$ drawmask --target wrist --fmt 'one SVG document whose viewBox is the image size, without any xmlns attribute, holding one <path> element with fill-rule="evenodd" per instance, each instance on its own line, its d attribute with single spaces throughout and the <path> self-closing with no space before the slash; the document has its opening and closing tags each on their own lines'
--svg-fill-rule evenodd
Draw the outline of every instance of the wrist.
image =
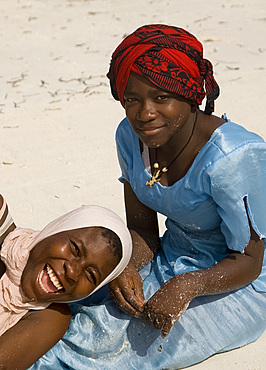
<svg viewBox="0 0 266 370">
<path fill-rule="evenodd" d="M 193 286 L 193 290 L 194 298 L 198 296 L 200 296 L 208 294 L 209 288 L 209 274 L 206 268 L 202 270 L 200 270 L 189 272 L 189 274 L 188 272 L 190 285 Z"/>
<path fill-rule="evenodd" d="M 141 253 L 143 254 L 133 252 L 132 256 L 129 263 L 131 265 L 137 270 L 139 271 L 140 270 L 144 267 L 153 259 L 154 255 L 150 253 Z"/>
<path fill-rule="evenodd" d="M 189 290 L 190 288 L 193 298 L 199 296 L 217 294 L 225 292 L 232 290 L 230 283 L 228 283 L 229 280 L 224 271 L 220 270 L 216 264 L 215 266 L 209 268 L 185 273 L 186 277 L 186 283 Z"/>
<path fill-rule="evenodd" d="M 137 231 L 130 229 L 133 245 L 133 249 L 132 256 L 130 261 L 134 266 L 137 270 L 139 270 L 146 266 L 149 262 L 153 260 L 154 256 L 157 252 L 159 248 L 159 241 L 155 238 L 156 240 L 152 240 L 154 239 L 154 237 L 149 234 L 144 237 L 143 235 L 141 236 Z"/>
<path fill-rule="evenodd" d="M 188 272 L 177 275 L 172 279 L 176 279 L 176 283 L 179 287 L 181 285 L 183 289 L 189 297 L 190 299 L 191 300 L 198 296 L 206 294 L 205 293 L 205 282 L 198 273 L 199 271 Z"/>
</svg>

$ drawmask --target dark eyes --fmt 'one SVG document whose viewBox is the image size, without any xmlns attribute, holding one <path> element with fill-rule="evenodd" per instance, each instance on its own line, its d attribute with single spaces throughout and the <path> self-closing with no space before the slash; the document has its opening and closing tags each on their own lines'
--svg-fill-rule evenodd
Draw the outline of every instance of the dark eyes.
<svg viewBox="0 0 266 370">
<path fill-rule="evenodd" d="M 172 96 L 168 94 L 165 94 L 156 96 L 155 97 L 153 100 L 156 102 L 163 102 L 171 98 Z M 140 100 L 138 98 L 128 97 L 124 97 L 125 104 L 126 103 L 134 103 Z"/>
<path fill-rule="evenodd" d="M 80 256 L 81 252 L 80 254 L 80 249 L 76 242 L 71 240 L 71 246 L 73 251 L 76 256 Z"/>
<path fill-rule="evenodd" d="M 97 285 L 97 278 L 95 274 L 91 269 L 92 268 L 88 268 L 84 270 L 87 278 L 92 284 Z M 73 240 L 71 240 L 71 248 L 73 253 L 76 257 L 80 257 L 82 254 L 82 252 L 78 244 Z"/>
<path fill-rule="evenodd" d="M 91 282 L 95 285 L 97 285 L 97 279 L 95 275 L 90 269 L 86 269 L 86 274 L 89 281 Z"/>
<path fill-rule="evenodd" d="M 160 95 L 162 96 L 158 96 L 157 99 L 157 100 L 161 101 L 169 99 L 171 97 L 168 95 Z"/>
<path fill-rule="evenodd" d="M 135 98 L 125 98 L 124 96 L 124 101 L 128 103 L 131 103 L 137 101 L 137 99 Z"/>
</svg>

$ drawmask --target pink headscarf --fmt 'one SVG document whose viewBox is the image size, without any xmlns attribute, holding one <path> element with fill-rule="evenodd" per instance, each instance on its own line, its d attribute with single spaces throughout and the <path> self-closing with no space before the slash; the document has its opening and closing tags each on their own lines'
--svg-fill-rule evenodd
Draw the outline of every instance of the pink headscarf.
<svg viewBox="0 0 266 370">
<path fill-rule="evenodd" d="M 106 278 L 90 295 L 115 278 L 122 272 L 127 265 L 130 259 L 132 251 L 132 243 L 130 234 L 124 223 L 119 216 L 110 210 L 99 206 L 84 206 L 70 212 L 65 215 L 58 218 L 50 223 L 40 232 L 22 228 L 17 228 L 7 236 L 2 246 L 1 257 L 6 266 L 6 271 L 0 280 L 0 336 L 11 327 L 15 325 L 29 310 L 38 310 L 47 308 L 52 302 L 46 303 L 30 302 L 24 295 L 20 286 L 21 276 L 28 260 L 30 252 L 38 243 L 52 235 L 65 231 L 87 227 L 104 227 L 111 230 L 117 234 L 120 239 L 122 246 L 122 258 L 115 268 Z"/>
</svg>

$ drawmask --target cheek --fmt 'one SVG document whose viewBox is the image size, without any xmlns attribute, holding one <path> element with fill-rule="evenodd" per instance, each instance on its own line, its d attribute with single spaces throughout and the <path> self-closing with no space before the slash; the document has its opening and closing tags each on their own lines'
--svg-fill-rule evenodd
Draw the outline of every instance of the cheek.
<svg viewBox="0 0 266 370">
<path fill-rule="evenodd" d="M 72 295 L 73 300 L 79 300 L 84 298 L 88 296 L 94 289 L 94 288 L 86 278 L 82 278 L 78 283 L 78 284 L 75 290 Z"/>
<path fill-rule="evenodd" d="M 106 262 L 102 267 L 102 272 L 103 280 L 110 275 L 110 274 L 116 267 L 120 261 L 119 262 L 118 258 L 112 255 L 107 258 Z"/>
<path fill-rule="evenodd" d="M 125 110 L 125 114 L 131 124 L 131 122 L 132 120 L 133 122 L 136 117 L 138 112 L 138 108 L 137 105 L 135 105 L 133 106 L 128 107 L 130 108 L 126 107 Z"/>
<path fill-rule="evenodd" d="M 23 272 L 21 278 L 21 283 L 20 281 L 21 288 L 24 294 L 27 298 L 32 299 L 34 296 L 35 298 L 34 290 L 35 292 L 35 286 L 36 280 L 41 268 L 38 266 L 26 266 L 26 267 Z"/>
<path fill-rule="evenodd" d="M 185 107 L 185 109 L 177 109 L 173 108 L 172 110 L 168 112 L 169 121 L 170 125 L 169 124 L 170 128 L 171 131 L 175 131 L 178 127 L 180 129 L 183 125 L 188 119 L 190 115 L 190 109 L 189 107 Z"/>
<path fill-rule="evenodd" d="M 129 122 L 131 127 L 136 134 L 138 135 L 139 133 L 137 125 L 135 123 L 134 117 L 133 119 L 131 116 L 126 115 L 127 118 Z"/>
<path fill-rule="evenodd" d="M 181 113 L 179 114 L 178 114 L 174 116 L 173 117 L 171 121 L 171 128 L 174 132 L 175 129 L 180 127 L 184 121 L 185 116 Z"/>
</svg>

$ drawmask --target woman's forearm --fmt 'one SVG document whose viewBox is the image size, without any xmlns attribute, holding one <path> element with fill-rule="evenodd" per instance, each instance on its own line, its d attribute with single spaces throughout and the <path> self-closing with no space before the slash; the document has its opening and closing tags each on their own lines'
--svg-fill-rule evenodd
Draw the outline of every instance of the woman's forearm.
<svg viewBox="0 0 266 370">
<path fill-rule="evenodd" d="M 152 260 L 154 256 L 160 248 L 159 230 L 157 216 L 157 212 L 156 212 L 140 202 L 130 185 L 125 179 L 124 182 L 124 191 L 127 226 L 131 233 L 133 244 L 133 250 L 131 262 L 135 268 L 139 270 Z"/>
<path fill-rule="evenodd" d="M 230 254 L 225 258 L 215 265 L 207 269 L 186 273 L 184 275 L 186 283 L 191 288 L 194 293 L 194 296 L 218 294 L 238 289 L 249 284 L 257 278 L 261 271 L 264 252 L 264 240 L 256 240 L 258 241 L 251 240 L 245 250 L 245 254 L 235 252 Z"/>
<path fill-rule="evenodd" d="M 145 233 L 143 232 L 141 237 L 141 233 L 134 230 L 130 230 L 132 238 L 133 244 L 133 250 L 131 259 L 130 263 L 131 262 L 137 270 L 139 270 L 149 263 L 154 257 L 154 256 L 158 251 L 160 247 L 160 241 L 158 235 L 154 234 Z"/>
<path fill-rule="evenodd" d="M 4 333 L 0 338 L 0 369 L 11 370 L 13 369 L 24 370 L 31 366 L 36 361 L 58 342 L 68 328 L 71 316 L 70 308 L 65 304 L 51 304 L 49 307 L 43 310 L 29 311 L 19 322 Z"/>
</svg>

